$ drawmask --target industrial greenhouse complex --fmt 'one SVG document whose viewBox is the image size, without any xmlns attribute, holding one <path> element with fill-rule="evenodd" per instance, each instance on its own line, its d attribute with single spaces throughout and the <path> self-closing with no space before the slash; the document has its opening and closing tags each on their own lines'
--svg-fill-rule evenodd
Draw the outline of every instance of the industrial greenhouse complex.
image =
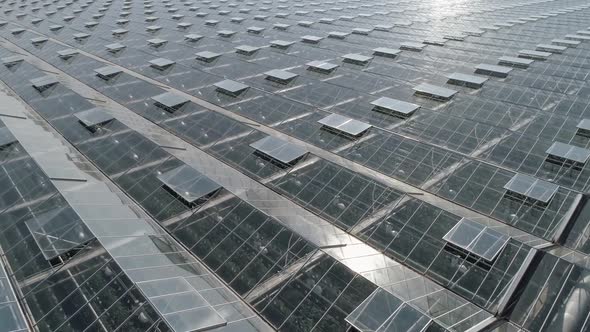
<svg viewBox="0 0 590 332">
<path fill-rule="evenodd" d="M 590 332 L 590 82 L 590 0 L 0 0 L 0 332 L 538 332 Z"/>
</svg>

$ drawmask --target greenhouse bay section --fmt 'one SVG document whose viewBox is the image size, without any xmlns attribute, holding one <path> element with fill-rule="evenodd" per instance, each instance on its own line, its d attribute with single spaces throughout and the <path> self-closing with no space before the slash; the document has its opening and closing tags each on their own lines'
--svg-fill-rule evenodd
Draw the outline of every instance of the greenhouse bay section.
<svg viewBox="0 0 590 332">
<path fill-rule="evenodd" d="M 288 332 L 448 332 L 590 331 L 590 84 L 590 2 L 578 0 L 409 1 L 331 0 L 0 0 L 0 332 L 32 331 L 95 332 L 283 331 Z"/>
</svg>

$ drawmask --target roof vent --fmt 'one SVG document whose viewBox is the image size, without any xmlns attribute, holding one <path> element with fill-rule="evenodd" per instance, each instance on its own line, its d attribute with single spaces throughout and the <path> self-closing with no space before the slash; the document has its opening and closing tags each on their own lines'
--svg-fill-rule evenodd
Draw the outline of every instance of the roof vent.
<svg viewBox="0 0 590 332">
<path fill-rule="evenodd" d="M 125 29 L 114 29 L 116 30 L 112 30 L 112 34 L 115 36 L 120 36 L 125 34 L 129 31 Z"/>
<path fill-rule="evenodd" d="M 41 77 L 30 80 L 30 82 L 34 88 L 41 92 L 55 85 L 59 82 L 56 77 L 52 76 L 43 76 L 45 77 Z"/>
<path fill-rule="evenodd" d="M 270 42 L 271 47 L 283 49 L 287 49 L 289 47 L 294 44 L 294 42 L 281 40 L 274 40 Z"/>
<path fill-rule="evenodd" d="M 195 42 L 200 40 L 204 37 L 202 35 L 194 34 L 188 34 L 184 36 L 185 40 L 191 42 Z"/>
<path fill-rule="evenodd" d="M 48 41 L 48 38 L 44 37 L 36 37 L 31 39 L 31 43 L 34 45 L 36 45 L 44 43 Z"/>
<path fill-rule="evenodd" d="M 316 44 L 320 42 L 320 41 L 324 39 L 323 37 L 308 35 L 302 37 L 302 41 L 306 43 Z"/>
<path fill-rule="evenodd" d="M 222 37 L 227 38 L 234 36 L 236 33 L 235 31 L 227 30 L 221 30 L 217 32 L 218 35 Z"/>
<path fill-rule="evenodd" d="M 535 178 L 527 175 L 516 173 L 509 182 L 504 185 L 504 189 L 506 189 L 505 197 L 506 197 L 531 205 L 537 202 L 544 206 L 548 204 L 551 199 L 559 189 L 557 185 L 544 181 Z"/>
<path fill-rule="evenodd" d="M 365 132 L 372 127 L 371 125 L 346 117 L 336 114 L 332 114 L 318 121 L 318 123 L 322 124 L 324 128 L 326 128 L 336 132 L 345 134 L 346 136 L 359 137 Z"/>
<path fill-rule="evenodd" d="M 536 46 L 536 50 L 538 51 L 551 53 L 555 53 L 559 54 L 564 52 L 567 48 L 568 47 L 563 46 L 547 44 L 539 44 Z"/>
<path fill-rule="evenodd" d="M 57 208 L 40 213 L 25 220 L 25 224 L 44 257 L 54 265 L 60 264 L 76 253 L 95 237 L 82 220 L 75 213 L 70 207 L 63 207 Z"/>
<path fill-rule="evenodd" d="M 298 21 L 297 23 L 299 26 L 308 27 L 312 26 L 315 23 L 311 21 Z"/>
<path fill-rule="evenodd" d="M 506 246 L 510 238 L 506 235 L 490 228 L 468 219 L 462 218 L 450 231 L 443 236 L 444 240 L 453 245 L 469 252 L 490 262 L 494 260 L 502 249 Z"/>
<path fill-rule="evenodd" d="M 338 65 L 327 62 L 321 61 L 313 61 L 308 63 L 307 62 L 308 70 L 314 71 L 326 74 L 333 72 L 335 69 L 339 67 Z"/>
<path fill-rule="evenodd" d="M 352 34 L 363 35 L 369 35 L 373 30 L 374 29 L 360 28 L 355 28 L 352 30 Z"/>
<path fill-rule="evenodd" d="M 186 165 L 184 165 L 159 175 L 157 177 L 163 184 L 166 189 L 177 198 L 189 207 L 193 207 L 202 203 L 219 191 L 222 187 L 218 184 L 196 170 Z"/>
<path fill-rule="evenodd" d="M 374 106 L 374 110 L 384 113 L 391 114 L 404 119 L 412 115 L 420 106 L 418 105 L 402 101 L 386 97 L 382 97 L 370 103 Z"/>
<path fill-rule="evenodd" d="M 344 39 L 350 35 L 350 33 L 345 32 L 333 31 L 331 32 L 329 32 L 328 35 L 329 38 L 340 39 Z"/>
<path fill-rule="evenodd" d="M 80 53 L 78 52 L 80 51 L 73 49 L 64 49 L 66 50 L 61 50 L 57 52 L 59 57 L 63 59 L 68 59 Z"/>
<path fill-rule="evenodd" d="M 18 142 L 18 141 L 7 127 L 0 127 L 0 148 L 3 148 Z"/>
<path fill-rule="evenodd" d="M 526 69 L 531 64 L 535 61 L 534 60 L 517 57 L 503 56 L 498 59 L 499 60 L 498 65 L 508 66 Z"/>
<path fill-rule="evenodd" d="M 222 55 L 221 54 L 208 51 L 203 51 L 195 54 L 197 60 L 203 61 L 206 62 L 211 62 L 220 57 Z"/>
<path fill-rule="evenodd" d="M 115 119 L 113 116 L 105 110 L 101 108 L 94 108 L 89 110 L 76 113 L 74 115 L 85 127 L 94 132 L 99 127 Z"/>
<path fill-rule="evenodd" d="M 264 73 L 267 75 L 266 79 L 282 84 L 286 84 L 290 82 L 299 75 L 287 71 L 275 69 Z"/>
<path fill-rule="evenodd" d="M 189 99 L 179 95 L 169 92 L 167 92 L 162 94 L 155 96 L 151 98 L 155 103 L 158 107 L 162 108 L 171 113 L 177 110 L 185 104 L 189 102 Z"/>
<path fill-rule="evenodd" d="M 438 46 L 444 46 L 447 41 L 447 40 L 443 38 L 433 37 L 429 37 L 423 41 L 423 44 Z"/>
<path fill-rule="evenodd" d="M 553 54 L 549 52 L 545 52 L 530 50 L 520 50 L 518 56 L 518 57 L 527 59 L 540 60 L 545 60 L 550 56 Z"/>
<path fill-rule="evenodd" d="M 512 68 L 502 66 L 487 64 L 480 64 L 475 67 L 475 73 L 479 74 L 492 76 L 496 77 L 503 78 L 507 77 L 508 75 L 512 70 Z"/>
<path fill-rule="evenodd" d="M 217 91 L 224 93 L 233 97 L 236 97 L 249 88 L 248 87 L 248 86 L 244 84 L 235 81 L 229 80 L 225 80 L 214 84 L 214 87 L 215 85 Z"/>
<path fill-rule="evenodd" d="M 488 79 L 484 77 L 477 76 L 460 73 L 453 73 L 448 76 L 448 83 L 454 85 L 463 86 L 476 89 L 481 88 Z"/>
<path fill-rule="evenodd" d="M 347 54 L 342 56 L 344 62 L 350 63 L 358 65 L 367 65 L 373 58 L 374 57 L 358 54 Z"/>
<path fill-rule="evenodd" d="M 451 99 L 457 92 L 457 91 L 434 85 L 426 83 L 423 83 L 414 87 L 415 94 L 437 100 L 446 101 Z"/>
<path fill-rule="evenodd" d="M 248 56 L 252 55 L 257 52 L 260 48 L 258 47 L 246 45 L 241 45 L 236 47 L 235 48 L 237 53 L 244 55 L 248 55 Z"/>
<path fill-rule="evenodd" d="M 77 33 L 73 35 L 74 39 L 79 41 L 84 40 L 90 37 L 90 34 L 84 33 Z"/>
<path fill-rule="evenodd" d="M 562 166 L 571 167 L 580 171 L 586 163 L 590 155 L 590 150 L 575 146 L 559 142 L 555 142 L 546 150 L 547 156 L 546 161 L 550 163 L 556 164 Z"/>
<path fill-rule="evenodd" d="M 109 52 L 114 53 L 115 53 L 125 48 L 126 48 L 126 46 L 122 44 L 118 43 L 115 43 L 111 44 L 105 45 L 106 48 Z"/>
<path fill-rule="evenodd" d="M 253 26 L 247 28 L 247 32 L 255 34 L 259 34 L 265 30 L 265 28 Z"/>
<path fill-rule="evenodd" d="M 122 72 L 122 70 L 117 67 L 113 66 L 106 66 L 94 70 L 97 75 L 98 76 L 103 79 L 108 80 L 114 77 Z"/>
<path fill-rule="evenodd" d="M 287 24 L 277 23 L 279 24 L 274 24 L 273 27 L 274 29 L 281 30 L 285 31 L 286 30 L 291 26 Z"/>
<path fill-rule="evenodd" d="M 294 164 L 308 153 L 306 150 L 296 145 L 271 136 L 268 136 L 251 144 L 250 147 L 254 148 L 258 154 L 259 154 L 281 166 L 292 166 Z"/>
<path fill-rule="evenodd" d="M 158 47 L 160 47 L 166 44 L 167 42 L 167 40 L 156 38 L 152 39 L 147 40 L 149 46 L 157 48 Z"/>
<path fill-rule="evenodd" d="M 401 50 L 388 48 L 382 47 L 380 47 L 373 50 L 373 55 L 378 56 L 392 58 L 394 58 L 401 53 Z"/>
<path fill-rule="evenodd" d="M 171 66 L 175 64 L 175 62 L 171 60 L 163 58 L 159 58 L 149 61 L 150 66 L 155 68 L 159 70 L 164 70 Z"/>
<path fill-rule="evenodd" d="M 8 56 L 10 57 L 5 57 L 1 59 L 2 63 L 7 67 L 9 67 L 15 65 L 24 61 L 24 59 L 20 56 Z"/>
<path fill-rule="evenodd" d="M 551 41 L 553 45 L 554 44 L 559 46 L 570 47 L 574 48 L 578 46 L 578 45 L 582 42 L 568 39 L 554 39 Z"/>
<path fill-rule="evenodd" d="M 577 125 L 577 130 L 576 135 L 581 136 L 588 138 L 590 138 L 590 119 L 582 119 Z"/>
<path fill-rule="evenodd" d="M 402 44 L 401 42 L 400 48 L 401 50 L 405 50 L 419 52 L 423 50 L 427 45 L 423 44 L 424 43 L 412 42 L 403 42 Z"/>
</svg>

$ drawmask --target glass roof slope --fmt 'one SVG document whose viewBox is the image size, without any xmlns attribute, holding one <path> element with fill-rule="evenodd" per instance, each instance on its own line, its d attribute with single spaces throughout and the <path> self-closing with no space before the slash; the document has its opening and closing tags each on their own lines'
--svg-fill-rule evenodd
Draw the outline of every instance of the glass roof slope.
<svg viewBox="0 0 590 332">
<path fill-rule="evenodd" d="M 3 264 L 0 260 L 0 299 L 2 302 L 2 324 L 0 327 L 0 331 L 5 332 L 25 331 L 29 331 L 24 317 L 17 302 L 17 299 Z"/>
<path fill-rule="evenodd" d="M 150 222 L 141 218 L 121 201 L 120 193 L 112 192 L 113 188 L 104 184 L 60 185 L 59 192 L 65 191 L 63 198 L 51 184 L 41 182 L 35 177 L 33 165 L 28 165 L 29 177 L 37 186 L 35 191 L 39 199 L 34 196 L 23 196 L 27 201 L 16 209 L 18 220 L 3 207 L 0 219 L 4 225 L 11 220 L 22 224 L 17 235 L 21 244 L 14 246 L 3 228 L 0 238 L 0 245 L 12 248 L 11 252 L 6 251 L 13 271 L 20 270 L 25 273 L 17 277 L 23 294 L 29 294 L 26 302 L 31 303 L 33 319 L 37 319 L 38 326 L 47 329 L 56 324 L 69 321 L 78 330 L 94 324 L 94 319 L 79 319 L 78 312 L 89 314 L 94 310 L 101 310 L 101 315 L 106 321 L 100 325 L 107 331 L 116 330 L 121 324 L 125 330 L 147 331 L 155 325 L 159 325 L 159 331 L 169 331 L 168 325 L 155 324 L 163 317 L 174 330 L 187 331 L 197 327 L 227 326 L 230 331 L 238 320 L 247 328 L 263 331 L 270 330 L 263 324 L 257 329 L 254 322 L 250 323 L 251 313 L 248 308 L 241 308 L 229 295 L 224 299 L 223 286 L 209 276 L 202 267 L 167 236 L 158 234 Z M 195 297 L 181 299 L 182 308 L 178 307 L 179 302 L 170 297 L 167 303 L 163 297 L 156 299 L 146 295 L 143 283 L 175 277 L 183 277 L 189 283 Z M 23 269 L 21 265 L 30 262 L 33 257 L 39 258 L 39 251 L 46 249 L 61 252 L 68 249 L 57 261 L 53 259 L 49 262 L 35 259 L 35 264 Z M 82 245 L 78 243 L 86 232 L 66 222 L 81 219 L 98 238 L 100 243 L 90 240 Z M 246 317 L 220 316 L 225 312 L 219 305 L 234 307 L 245 313 Z M 62 300 L 73 295 L 77 298 L 75 309 Z M 193 312 L 215 314 L 217 318 L 191 314 L 183 309 L 194 308 Z M 27 192 L 27 183 L 18 183 L 20 195 Z M 86 283 L 86 279 L 96 275 L 100 277 L 94 282 Z M 199 296 L 211 305 L 203 309 L 203 301 L 198 301 Z M 43 265 L 55 266 L 55 270 L 43 270 Z M 130 307 L 114 305 L 119 299 Z M 58 316 L 45 316 L 52 311 L 61 312 Z M 32 237 L 39 243 L 38 249 L 30 242 Z M 39 286 L 59 283 L 57 288 Z M 37 276 L 33 282 L 26 278 L 33 274 Z M 21 155 L 13 162 L 20 162 L 23 153 L 16 150 Z M 99 292 L 101 301 L 92 300 Z M 36 287 L 44 291 L 28 292 Z M 0 175 L 0 180 L 5 181 L 8 177 Z M 106 295 L 113 292 L 122 292 L 111 296 Z M 80 265 L 83 261 L 94 263 Z M 44 303 L 40 307 L 33 303 Z M 25 261 L 20 259 L 30 255 Z M 74 249 L 67 247 L 76 244 Z"/>
</svg>

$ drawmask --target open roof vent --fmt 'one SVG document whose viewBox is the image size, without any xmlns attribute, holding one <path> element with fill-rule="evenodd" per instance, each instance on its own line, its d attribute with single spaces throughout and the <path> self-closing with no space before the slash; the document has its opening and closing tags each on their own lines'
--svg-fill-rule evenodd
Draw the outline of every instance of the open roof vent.
<svg viewBox="0 0 590 332">
<path fill-rule="evenodd" d="M 250 87 L 246 85 L 235 81 L 229 80 L 225 80 L 214 84 L 214 87 L 215 85 L 217 91 L 224 93 L 233 97 L 236 97 L 249 88 Z"/>
<path fill-rule="evenodd" d="M 412 115 L 421 106 L 414 104 L 386 97 L 382 97 L 370 103 L 374 106 L 374 110 L 384 113 L 391 114 L 401 118 L 406 118 Z"/>
<path fill-rule="evenodd" d="M 163 184 L 166 189 L 185 204 L 191 207 L 201 204 L 221 189 L 222 187 L 218 184 L 188 165 L 182 165 L 182 166 L 158 175 L 157 177 Z"/>
<path fill-rule="evenodd" d="M 97 131 L 100 127 L 110 122 L 115 119 L 111 114 L 100 108 L 94 108 L 89 110 L 81 112 L 75 113 L 74 115 L 79 121 L 81 123 L 89 130 L 93 132 Z"/>
<path fill-rule="evenodd" d="M 509 240 L 508 236 L 504 234 L 466 218 L 462 218 L 452 229 L 443 236 L 444 240 L 453 245 L 469 252 L 490 262 L 494 260 Z"/>
<path fill-rule="evenodd" d="M 555 142 L 546 150 L 547 156 L 546 161 L 555 164 L 562 166 L 571 167 L 578 170 L 582 169 L 588 160 L 590 156 L 590 150 L 583 148 L 559 142 Z"/>
<path fill-rule="evenodd" d="M 527 175 L 517 173 L 504 185 L 504 189 L 506 189 L 505 197 L 531 205 L 538 202 L 541 206 L 547 205 L 558 190 L 559 186 L 549 182 L 543 181 Z"/>
<path fill-rule="evenodd" d="M 333 131 L 344 134 L 347 136 L 358 137 L 372 127 L 372 126 L 366 123 L 343 116 L 336 114 L 332 114 L 326 117 L 325 117 L 317 122 L 321 124 L 326 128 Z"/>
<path fill-rule="evenodd" d="M 41 92 L 55 85 L 59 82 L 57 78 L 53 76 L 43 76 L 45 77 L 41 77 L 30 80 L 30 82 L 34 88 Z"/>
<path fill-rule="evenodd" d="M 305 149 L 296 145 L 271 136 L 268 136 L 249 145 L 256 150 L 256 152 L 268 159 L 281 166 L 290 166 L 294 164 L 308 153 Z"/>
<path fill-rule="evenodd" d="M 298 75 L 287 71 L 275 69 L 264 73 L 266 76 L 267 74 L 266 79 L 272 81 L 282 84 L 287 84 L 297 77 Z"/>
<path fill-rule="evenodd" d="M 171 113 L 177 110 L 185 104 L 189 102 L 189 99 L 179 95 L 169 92 L 168 92 L 155 96 L 151 98 L 155 103 L 158 107 L 162 108 Z"/>
</svg>

